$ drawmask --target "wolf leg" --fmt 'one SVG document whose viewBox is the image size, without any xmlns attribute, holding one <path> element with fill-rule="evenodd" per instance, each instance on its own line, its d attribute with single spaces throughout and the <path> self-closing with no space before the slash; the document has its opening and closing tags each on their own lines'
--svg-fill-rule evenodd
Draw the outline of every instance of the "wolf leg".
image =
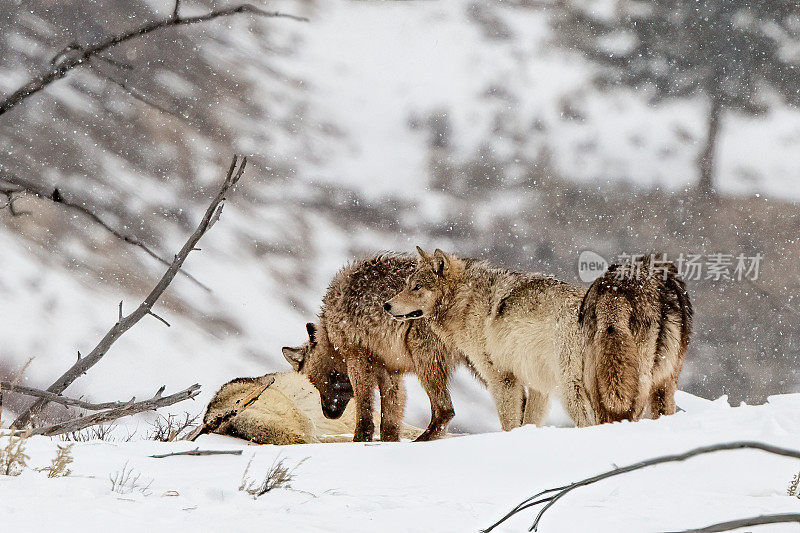
<svg viewBox="0 0 800 533">
<path fill-rule="evenodd" d="M 498 376 L 492 376 L 493 379 L 487 380 L 487 387 L 495 402 L 502 429 L 506 431 L 519 427 L 522 423 L 523 416 L 524 388 L 514 376 L 510 374 L 506 374 Z"/>
<path fill-rule="evenodd" d="M 385 369 L 378 374 L 378 384 L 380 393 L 381 407 L 380 435 L 381 441 L 387 442 L 400 440 L 399 435 L 403 417 L 406 397 L 402 375 L 395 372 L 390 372 Z"/>
<path fill-rule="evenodd" d="M 372 440 L 374 432 L 373 409 L 373 399 L 372 394 L 376 384 L 374 376 L 370 370 L 367 356 L 354 355 L 347 357 L 347 365 L 348 375 L 352 386 L 356 408 L 356 421 L 353 442 L 367 442 Z"/>
<path fill-rule="evenodd" d="M 676 413 L 676 408 L 674 398 L 676 387 L 674 383 L 669 382 L 653 388 L 651 393 L 650 404 L 651 415 L 654 420 L 662 415 L 670 415 Z"/>
<path fill-rule="evenodd" d="M 563 406 L 577 427 L 586 427 L 601 422 L 602 415 L 593 407 L 599 400 L 597 388 L 593 387 L 587 391 L 586 381 L 587 377 L 594 383 L 596 371 L 592 350 L 586 347 L 586 340 L 582 331 L 571 328 L 566 335 L 559 359 L 561 370 L 561 397 Z"/>
<path fill-rule="evenodd" d="M 419 442 L 437 439 L 443 436 L 449 423 L 455 415 L 448 389 L 449 372 L 447 368 L 438 361 L 434 361 L 431 365 L 417 364 L 417 375 L 422 386 L 428 395 L 431 405 L 431 420 L 425 431 L 414 440 Z"/>
<path fill-rule="evenodd" d="M 538 391 L 529 388 L 527 398 L 525 402 L 525 406 L 523 418 L 523 424 L 533 424 L 537 426 L 541 426 L 546 415 L 549 405 L 549 396 Z"/>
<path fill-rule="evenodd" d="M 566 389 L 563 395 L 564 408 L 575 423 L 577 427 L 586 427 L 592 425 L 594 422 L 593 410 L 588 395 L 582 382 L 578 381 L 572 381 L 566 385 Z"/>
</svg>

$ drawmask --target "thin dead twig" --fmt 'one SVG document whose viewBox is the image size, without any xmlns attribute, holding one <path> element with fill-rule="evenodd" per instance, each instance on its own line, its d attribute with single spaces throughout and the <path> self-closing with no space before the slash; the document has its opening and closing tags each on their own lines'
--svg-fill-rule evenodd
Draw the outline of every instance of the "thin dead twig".
<svg viewBox="0 0 800 533">
<path fill-rule="evenodd" d="M 118 87 L 127 94 L 133 98 L 153 108 L 162 113 L 181 120 L 189 124 L 189 117 L 177 111 L 172 110 L 156 102 L 127 83 L 118 79 L 111 75 L 99 71 L 99 69 L 94 69 L 94 72 L 99 76 Z"/>
<path fill-rule="evenodd" d="M 177 452 L 162 454 L 151 455 L 150 458 L 163 458 L 175 456 L 200 456 L 223 455 L 242 455 L 242 450 L 201 450 L 197 447 L 196 449 L 187 451 Z"/>
<path fill-rule="evenodd" d="M 128 494 L 134 491 L 138 491 L 147 497 L 150 493 L 149 489 L 153 482 L 152 478 L 148 480 L 143 480 L 141 473 L 128 466 L 127 460 L 120 470 L 112 474 L 109 474 L 109 480 L 111 484 L 111 491 L 120 494 Z"/>
<path fill-rule="evenodd" d="M 523 501 L 498 521 L 481 532 L 488 533 L 513 516 L 526 509 L 545 502 L 544 506 L 538 513 L 529 531 L 536 531 L 544 513 L 561 498 L 575 489 L 592 484 L 605 479 L 651 466 L 669 462 L 680 462 L 696 456 L 719 451 L 731 450 L 750 449 L 760 450 L 777 455 L 800 459 L 800 451 L 770 445 L 753 441 L 739 441 L 730 443 L 724 443 L 696 448 L 683 453 L 659 457 L 643 461 L 602 473 L 595 476 L 560 487 L 544 490 Z"/>
<path fill-rule="evenodd" d="M 219 217 L 227 195 L 235 186 L 243 174 L 247 161 L 245 157 L 234 156 L 224 181 L 219 191 L 210 204 L 196 229 L 176 255 L 165 273 L 141 304 L 131 313 L 116 322 L 88 355 L 79 359 L 60 377 L 46 391 L 56 394 L 63 392 L 69 385 L 86 372 L 102 358 L 119 338 L 145 316 L 151 313 L 152 308 L 176 276 L 190 252 L 194 250 L 199 240 Z M 46 398 L 40 398 L 18 416 L 12 424 L 12 429 L 21 429 L 30 423 L 33 417 L 41 411 L 48 402 Z"/>
<path fill-rule="evenodd" d="M 179 439 L 183 436 L 192 432 L 197 426 L 197 421 L 201 415 L 193 415 L 185 411 L 182 419 L 173 413 L 166 416 L 159 415 L 152 424 L 153 430 L 148 439 L 164 442 L 171 442 Z"/>
<path fill-rule="evenodd" d="M 169 18 L 149 22 L 121 34 L 108 36 L 92 44 L 84 46 L 74 42 L 66 46 L 53 58 L 51 67 L 45 72 L 31 79 L 24 85 L 0 102 L 0 116 L 32 95 L 44 89 L 54 82 L 63 78 L 73 69 L 85 63 L 90 59 L 120 44 L 170 27 L 185 26 L 211 21 L 218 18 L 241 14 L 250 14 L 258 16 L 287 18 L 299 21 L 307 21 L 306 18 L 274 11 L 267 11 L 249 4 L 242 4 L 212 11 L 202 15 L 190 17 L 180 17 L 178 12 L 179 2 L 176 3 L 175 9 Z"/>
<path fill-rule="evenodd" d="M 88 427 L 81 430 L 60 434 L 59 436 L 62 441 L 69 442 L 88 442 L 97 440 L 111 442 L 118 440 L 114 435 L 118 427 L 114 421 L 107 424 L 100 424 Z M 129 432 L 127 436 L 121 438 L 121 442 L 129 442 L 134 435 Z"/>
</svg>

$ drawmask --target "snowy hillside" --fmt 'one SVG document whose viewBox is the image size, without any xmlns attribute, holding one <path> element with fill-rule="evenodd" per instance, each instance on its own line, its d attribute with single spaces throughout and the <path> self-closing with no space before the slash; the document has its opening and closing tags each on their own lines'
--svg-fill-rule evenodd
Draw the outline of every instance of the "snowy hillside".
<svg viewBox="0 0 800 533">
<path fill-rule="evenodd" d="M 613 424 L 584 429 L 524 426 L 511 432 L 468 436 L 427 443 L 359 444 L 355 443 L 290 446 L 251 446 L 217 435 L 203 437 L 196 443 L 202 449 L 243 449 L 242 456 L 172 457 L 157 459 L 148 456 L 195 448 L 191 443 L 158 443 L 150 441 L 76 443 L 71 476 L 53 479 L 29 469 L 17 477 L 3 477 L 0 483 L 0 516 L 23 520 L 31 530 L 76 532 L 111 528 L 120 532 L 181 530 L 203 532 L 263 529 L 271 531 L 328 531 L 465 532 L 487 527 L 521 500 L 534 493 L 644 459 L 685 451 L 701 445 L 739 440 L 754 440 L 795 449 L 800 435 L 800 396 L 773 396 L 766 405 L 730 408 L 723 398 L 712 403 L 680 392 L 677 402 L 687 411 L 660 420 Z M 611 532 L 674 531 L 768 513 L 796 512 L 800 503 L 786 494 L 786 487 L 800 468 L 800 462 L 755 451 L 731 451 L 707 455 L 619 476 L 575 491 L 560 501 L 544 516 L 539 532 Z M 278 456 L 291 467 L 300 461 L 291 489 L 277 489 L 256 499 L 238 490 L 246 464 L 252 459 L 249 474 L 253 478 L 264 474 Z M 28 442 L 29 465 L 37 467 L 48 465 L 59 441 L 37 436 Z M 138 475 L 140 490 L 112 492 L 109 477 L 126 466 Z M 536 513 L 530 509 L 505 524 L 499 531 L 525 531 Z M 757 531 L 795 531 L 792 526 L 770 526 Z"/>
<path fill-rule="evenodd" d="M 429 164 L 423 147 L 426 140 L 414 127 L 436 113 L 447 115 L 447 138 L 453 143 L 455 159 L 467 159 L 487 143 L 497 158 L 535 158 L 545 151 L 551 155 L 560 174 L 579 180 L 626 180 L 642 185 L 672 189 L 690 186 L 696 179 L 696 158 L 705 137 L 704 102 L 673 103 L 654 108 L 646 103 L 647 95 L 623 89 L 607 94 L 596 92 L 590 80 L 595 69 L 577 55 L 550 45 L 555 37 L 547 22 L 559 12 L 541 7 L 525 7 L 525 2 L 356 2 L 335 0 L 316 4 L 309 24 L 297 30 L 302 40 L 294 57 L 280 59 L 283 68 L 308 81 L 309 102 L 342 131 L 343 141 L 332 145 L 319 165 L 300 164 L 301 175 L 354 184 L 372 195 L 399 193 L 424 202 Z M 800 134 L 800 111 L 780 109 L 759 119 L 730 116 L 721 144 L 719 179 L 721 190 L 736 194 L 757 192 L 797 200 L 800 194 L 794 183 L 800 176 Z"/>
</svg>

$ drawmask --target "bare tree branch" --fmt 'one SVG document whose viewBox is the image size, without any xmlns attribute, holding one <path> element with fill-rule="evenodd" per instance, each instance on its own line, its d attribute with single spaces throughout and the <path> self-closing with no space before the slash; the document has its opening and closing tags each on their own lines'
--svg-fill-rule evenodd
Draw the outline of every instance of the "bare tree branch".
<svg viewBox="0 0 800 533">
<path fill-rule="evenodd" d="M 53 425 L 24 430 L 27 434 L 50 436 L 77 431 L 92 426 L 119 419 L 123 417 L 172 405 L 179 402 L 194 398 L 200 391 L 200 385 L 196 384 L 180 392 L 167 396 L 162 396 L 165 386 L 161 387 L 152 398 L 139 402 L 129 402 L 121 406 L 106 410 Z"/>
<path fill-rule="evenodd" d="M 134 403 L 135 397 L 127 402 L 118 401 L 101 403 L 92 403 L 66 397 L 46 391 L 17 384 L 13 382 L 1 381 L 0 388 L 5 392 L 13 392 L 30 396 L 47 399 L 50 402 L 56 403 L 67 406 L 76 407 L 87 410 L 96 411 L 121 407 Z"/>
<path fill-rule="evenodd" d="M 135 237 L 116 230 L 91 210 L 82 204 L 65 198 L 60 189 L 56 188 L 50 191 L 35 183 L 0 168 L 0 181 L 8 183 L 9 187 L 0 186 L 0 194 L 4 194 L 8 199 L 12 212 L 15 216 L 22 213 L 13 211 L 13 203 L 17 198 L 11 195 L 25 193 L 60 204 L 69 209 L 76 211 L 89 218 L 115 237 L 142 250 L 151 257 L 168 267 L 171 263 L 160 256 L 148 246 Z M 208 292 L 212 290 L 188 272 L 181 269 L 181 273 L 193 282 Z"/>
<path fill-rule="evenodd" d="M 784 513 L 782 514 L 764 515 L 760 516 L 723 522 L 697 529 L 686 530 L 681 533 L 712 533 L 728 531 L 750 526 L 770 524 L 795 522 L 800 523 L 800 514 L 794 513 Z"/>
<path fill-rule="evenodd" d="M 201 450 L 197 447 L 196 449 L 187 451 L 177 452 L 162 454 L 151 455 L 150 458 L 163 458 L 175 456 L 200 456 L 223 455 L 242 455 L 242 450 Z"/>
<path fill-rule="evenodd" d="M 539 523 L 544 513 L 561 498 L 574 489 L 592 484 L 605 479 L 658 464 L 684 461 L 695 456 L 719 451 L 747 449 L 761 450 L 772 454 L 800 459 L 800 451 L 770 445 L 752 441 L 739 441 L 735 442 L 718 444 L 696 448 L 683 453 L 665 456 L 647 460 L 599 474 L 595 476 L 560 487 L 542 491 L 523 501 L 498 521 L 482 531 L 488 533 L 511 517 L 528 508 L 542 503 L 546 504 L 538 513 L 529 531 L 536 531 Z"/>
<path fill-rule="evenodd" d="M 15 203 L 21 196 L 25 194 L 25 191 L 15 187 L 0 187 L 0 194 L 6 197 L 6 201 L 0 208 L 0 210 L 8 208 L 11 215 L 15 217 L 30 214 L 28 211 L 17 211 Z"/>
<path fill-rule="evenodd" d="M 176 2 L 172 15 L 168 18 L 146 23 L 134 29 L 124 33 L 107 37 L 87 46 L 82 46 L 77 43 L 72 43 L 60 51 L 52 60 L 53 65 L 49 70 L 30 80 L 23 86 L 0 102 L 0 115 L 16 106 L 32 95 L 44 89 L 54 82 L 65 77 L 71 70 L 85 63 L 91 58 L 120 44 L 166 28 L 189 25 L 206 22 L 222 17 L 243 13 L 266 17 L 277 17 L 288 18 L 299 21 L 308 21 L 305 18 L 273 11 L 267 11 L 249 4 L 243 4 L 213 11 L 202 15 L 190 17 L 180 17 L 178 13 L 179 2 Z"/>
<path fill-rule="evenodd" d="M 163 318 L 155 313 L 151 311 L 148 311 L 148 314 L 152 316 L 162 323 L 168 327 L 172 326 Z"/>
<path fill-rule="evenodd" d="M 179 119 L 185 123 L 189 123 L 189 117 L 182 114 L 156 102 L 144 94 L 129 85 L 125 82 L 121 81 L 110 75 L 102 72 L 98 72 L 99 68 L 94 70 L 100 77 L 117 86 L 128 95 L 137 100 L 155 109 L 161 113 Z"/>
<path fill-rule="evenodd" d="M 211 222 L 217 218 L 227 195 L 240 180 L 246 165 L 246 158 L 242 158 L 240 165 L 238 156 L 234 156 L 224 181 L 219 191 L 210 204 L 196 229 L 176 255 L 165 273 L 153 289 L 139 306 L 130 314 L 117 321 L 89 354 L 81 358 L 46 390 L 57 395 L 63 392 L 69 385 L 95 365 L 108 351 L 114 342 L 146 315 L 151 313 L 152 308 L 177 274 L 189 254 L 193 250 L 200 239 L 211 226 Z M 39 413 L 49 401 L 40 397 L 31 406 L 17 417 L 11 427 L 15 429 L 21 429 L 30 423 L 33 416 Z"/>
<path fill-rule="evenodd" d="M 102 55 L 98 55 L 94 56 L 101 60 L 115 67 L 129 71 L 134 69 L 133 65 L 126 63 L 120 61 L 108 56 Z"/>
</svg>

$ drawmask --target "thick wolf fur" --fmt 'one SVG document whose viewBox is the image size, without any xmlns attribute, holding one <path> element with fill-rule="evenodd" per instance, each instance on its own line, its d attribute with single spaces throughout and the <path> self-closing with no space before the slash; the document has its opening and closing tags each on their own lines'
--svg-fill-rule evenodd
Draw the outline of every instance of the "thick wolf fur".
<svg viewBox="0 0 800 533">
<path fill-rule="evenodd" d="M 648 409 L 653 418 L 675 412 L 674 394 L 689 340 L 693 311 L 684 285 L 674 264 L 662 261 L 655 263 L 651 257 L 643 260 L 621 265 L 613 265 L 591 285 L 582 302 L 579 319 L 587 334 L 584 382 L 598 422 L 611 422 L 625 419 L 638 421 Z"/>
<path fill-rule="evenodd" d="M 494 268 L 487 263 L 456 257 L 437 250 L 431 256 L 418 248 L 418 267 L 411 275 L 404 289 L 387 302 L 385 309 L 398 320 L 412 320 L 421 315 L 426 318 L 432 329 L 447 345 L 461 352 L 485 382 L 496 404 L 502 428 L 507 431 L 524 423 L 542 424 L 551 394 L 558 394 L 570 416 L 579 427 L 593 423 L 591 407 L 583 385 L 583 332 L 578 322 L 578 314 L 585 290 L 543 275 L 522 273 Z"/>
<path fill-rule="evenodd" d="M 448 389 L 449 374 L 457 358 L 432 331 L 426 321 L 397 322 L 382 309 L 386 300 L 402 289 L 408 276 L 416 269 L 414 256 L 386 253 L 348 265 L 337 273 L 324 296 L 318 324 L 308 324 L 309 342 L 297 348 L 283 348 L 284 355 L 294 368 L 307 375 L 321 393 L 324 413 L 331 415 L 330 403 L 342 397 L 331 390 L 330 372 L 340 377 L 344 371 L 349 378 L 356 405 L 357 420 L 354 441 L 372 441 L 374 430 L 372 398 L 375 387 L 379 389 L 381 406 L 380 435 L 382 441 L 397 441 L 405 403 L 405 391 L 402 379 L 404 373 L 416 373 L 431 402 L 431 420 L 429 426 L 416 440 L 429 440 L 443 436 L 454 413 Z"/>
<path fill-rule="evenodd" d="M 334 420 L 324 416 L 320 409 L 320 395 L 306 377 L 294 372 L 285 372 L 250 378 L 237 378 L 222 386 L 208 405 L 204 418 L 205 424 L 224 415 L 250 394 L 261 389 L 274 377 L 274 382 L 262 392 L 256 401 L 233 417 L 223 433 L 257 443 L 281 445 L 327 442 L 344 442 L 350 440 L 356 426 L 356 413 L 353 405 L 346 408 L 340 418 Z M 399 434 L 404 438 L 414 438 L 422 430 L 402 424 Z"/>
</svg>

